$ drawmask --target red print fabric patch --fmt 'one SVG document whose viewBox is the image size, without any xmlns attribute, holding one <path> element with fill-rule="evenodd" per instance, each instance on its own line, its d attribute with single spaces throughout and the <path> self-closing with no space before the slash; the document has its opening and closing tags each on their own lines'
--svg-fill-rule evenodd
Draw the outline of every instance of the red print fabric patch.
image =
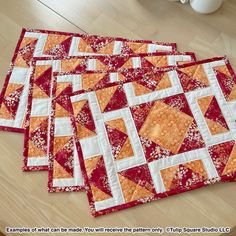
<svg viewBox="0 0 236 236">
<path fill-rule="evenodd" d="M 71 101 L 73 112 L 72 120 L 80 165 L 84 179 L 92 215 L 97 216 L 134 206 L 140 204 L 198 188 L 221 181 L 228 181 L 235 178 L 236 162 L 236 146 L 235 142 L 236 134 L 235 112 L 236 98 L 235 90 L 236 86 L 235 75 L 227 59 L 223 58 L 214 58 L 198 62 L 191 63 L 163 72 L 162 78 L 168 86 L 161 87 L 145 84 L 146 80 L 136 81 L 131 81 L 121 84 L 116 83 L 87 92 L 75 92 L 71 97 Z"/>
<path fill-rule="evenodd" d="M 57 56 L 75 56 L 97 54 L 115 55 L 126 54 L 151 53 L 161 51 L 173 52 L 176 51 L 176 43 L 164 43 L 147 40 L 133 40 L 121 38 L 103 37 L 92 35 L 87 35 L 54 31 L 30 29 L 23 29 L 17 44 L 12 60 L 10 68 L 6 77 L 5 82 L 0 97 L 0 130 L 5 130 L 13 132 L 24 132 L 25 124 L 25 117 L 27 105 L 27 98 L 29 87 L 30 72 L 32 71 L 31 64 L 32 59 L 36 57 L 41 57 L 41 58 Z"/>
<path fill-rule="evenodd" d="M 71 90 L 76 91 L 83 88 L 87 90 L 111 82 L 116 81 L 118 78 L 116 72 L 105 77 L 103 74 L 99 74 L 90 79 L 88 75 L 86 80 L 86 74 L 74 76 L 72 80 L 70 75 L 87 71 L 92 71 L 96 70 L 103 71 L 110 71 L 125 70 L 129 68 L 140 68 L 148 66 L 158 68 L 163 67 L 174 66 L 180 63 L 194 61 L 195 57 L 193 53 L 162 52 L 157 53 L 120 56 L 91 56 L 69 57 L 62 57 L 38 59 L 32 61 L 32 66 L 33 70 L 30 83 L 28 105 L 28 110 L 26 120 L 26 126 L 24 150 L 24 170 L 43 170 L 47 169 L 48 163 L 48 148 L 48 137 L 40 137 L 45 146 L 41 147 L 37 145 L 34 140 L 38 137 L 39 133 L 34 131 L 42 126 L 48 131 L 47 125 L 49 121 L 49 117 L 51 108 L 51 103 L 52 73 L 56 71 L 60 71 L 65 72 L 68 77 L 58 82 L 57 94 L 61 96 L 71 92 Z M 68 116 L 65 106 L 62 105 L 63 99 L 61 103 L 60 101 L 54 109 L 62 109 L 55 112 L 61 116 Z M 82 75 L 83 80 L 79 79 Z"/>
</svg>

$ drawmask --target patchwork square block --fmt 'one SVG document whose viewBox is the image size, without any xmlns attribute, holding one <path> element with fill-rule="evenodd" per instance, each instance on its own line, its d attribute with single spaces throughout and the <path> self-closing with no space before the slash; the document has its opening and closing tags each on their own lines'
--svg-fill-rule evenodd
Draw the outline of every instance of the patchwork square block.
<svg viewBox="0 0 236 236">
<path fill-rule="evenodd" d="M 232 109 L 236 101 L 234 94 L 235 74 L 226 58 L 213 58 L 176 67 L 162 73 L 162 78 L 168 77 L 170 85 L 159 90 L 155 85 L 148 92 L 144 85 L 145 75 L 143 81 L 130 81 L 122 84 L 116 83 L 87 92 L 80 91 L 72 94 L 71 99 L 73 114 L 71 118 L 76 141 L 75 142 L 89 200 L 92 215 L 97 216 L 138 205 L 175 194 L 199 188 L 214 183 L 233 180 L 236 175 L 236 154 L 235 150 L 236 124 Z M 81 135 L 81 123 L 90 131 L 85 134 Z M 141 84 L 144 88 L 135 94 L 136 83 Z M 227 92 L 222 81 L 227 81 Z M 154 80 L 157 75 L 153 75 Z"/>
<path fill-rule="evenodd" d="M 76 56 L 96 54 L 116 55 L 123 54 L 150 53 L 160 51 L 176 51 L 176 43 L 164 43 L 147 40 L 131 40 L 122 38 L 102 37 L 94 35 L 89 35 L 61 32 L 45 30 L 27 29 L 22 29 L 22 31 L 19 39 L 12 59 L 10 68 L 7 74 L 0 98 L 0 129 L 15 132 L 24 132 L 25 124 L 25 116 L 27 105 L 27 100 L 30 76 L 32 70 L 31 63 L 32 59 L 36 57 L 41 57 L 41 58 L 57 56 Z"/>
</svg>

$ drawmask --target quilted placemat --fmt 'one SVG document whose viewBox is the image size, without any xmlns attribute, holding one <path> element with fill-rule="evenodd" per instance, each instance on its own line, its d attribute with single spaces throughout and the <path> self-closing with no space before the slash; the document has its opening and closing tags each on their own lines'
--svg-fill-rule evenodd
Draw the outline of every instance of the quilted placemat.
<svg viewBox="0 0 236 236">
<path fill-rule="evenodd" d="M 141 86 L 147 90 L 148 90 L 150 85 L 153 89 L 154 85 L 157 90 L 163 89 L 169 86 L 168 79 L 164 76 L 163 69 L 155 68 L 156 69 L 146 68 L 127 69 L 117 72 L 88 72 L 80 74 L 75 74 L 69 75 L 66 73 L 55 73 L 54 87 L 53 92 L 55 97 L 52 102 L 52 109 L 54 112 L 51 117 L 49 151 L 48 189 L 50 192 L 69 191 L 76 191 L 81 189 L 84 185 L 76 149 L 74 137 L 71 124 L 70 115 L 72 109 L 69 97 L 69 94 L 78 89 L 78 81 L 82 89 L 90 91 L 100 88 L 105 87 L 109 80 L 113 81 L 109 78 L 116 78 L 117 83 L 126 83 L 130 81 L 136 81 L 135 84 L 138 92 Z M 87 116 L 86 111 L 88 107 L 88 104 L 83 104 L 81 115 L 80 129 L 79 133 L 81 138 L 85 137 L 93 132 L 94 128 L 91 123 L 85 121 Z"/>
<path fill-rule="evenodd" d="M 65 58 L 63 57 L 59 57 L 51 59 L 50 58 L 44 59 L 35 58 L 32 63 L 33 69 L 29 92 L 28 109 L 28 113 L 26 119 L 26 127 L 24 149 L 24 163 L 23 170 L 46 170 L 48 165 L 47 149 L 48 143 L 47 127 L 51 104 L 51 90 L 52 72 L 61 71 L 69 73 L 73 73 L 94 70 L 98 69 L 102 71 L 113 70 L 128 68 L 134 68 L 150 66 L 161 67 L 172 66 L 179 62 L 194 61 L 196 56 L 192 53 L 162 52 L 157 52 L 159 53 L 137 55 L 133 56 L 85 56 Z M 91 85 L 95 82 L 103 83 L 116 80 L 115 74 L 108 80 L 103 80 L 99 82 L 99 78 L 93 78 L 95 81 L 90 81 Z M 77 90 L 81 88 L 80 81 L 79 79 L 74 89 Z M 62 85 L 68 86 L 71 81 L 66 82 Z M 40 144 L 38 139 L 40 135 Z M 57 105 L 59 109 L 61 106 Z"/>
<path fill-rule="evenodd" d="M 69 56 L 75 56 L 87 54 L 116 54 L 149 53 L 159 51 L 176 51 L 176 43 L 163 43 L 147 40 L 131 40 L 122 38 L 102 37 L 94 35 L 87 35 L 54 31 L 30 29 L 23 29 L 17 44 L 12 60 L 10 68 L 7 74 L 3 88 L 0 97 L 0 130 L 5 130 L 15 132 L 24 132 L 24 125 L 28 94 L 30 74 L 32 69 L 31 66 L 31 60 L 35 57 L 45 57 L 58 55 Z"/>
<path fill-rule="evenodd" d="M 136 81 L 123 84 L 108 85 L 104 88 L 85 93 L 77 92 L 71 98 L 74 116 L 73 121 L 75 133 L 77 137 L 77 146 L 81 169 L 83 174 L 92 215 L 97 216 L 123 209 L 201 187 L 218 182 L 231 180 L 235 177 L 236 161 L 236 147 L 235 143 L 236 133 L 236 78 L 230 64 L 226 58 L 214 58 L 181 66 L 164 73 L 172 85 L 167 88 L 156 91 L 148 91 L 144 88 L 136 90 Z M 89 130 L 84 134 L 82 125 Z"/>
</svg>

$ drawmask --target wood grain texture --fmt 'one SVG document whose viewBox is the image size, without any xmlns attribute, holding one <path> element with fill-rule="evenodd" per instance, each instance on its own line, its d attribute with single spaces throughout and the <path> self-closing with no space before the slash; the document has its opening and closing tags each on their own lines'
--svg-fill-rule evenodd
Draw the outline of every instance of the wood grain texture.
<svg viewBox="0 0 236 236">
<path fill-rule="evenodd" d="M 183 5 L 160 0 L 79 0 L 0 0 L 0 85 L 4 83 L 4 78 L 22 27 L 38 28 L 76 32 L 84 32 L 103 35 L 118 36 L 176 42 L 180 51 L 195 51 L 199 59 L 227 54 L 236 69 L 236 1 L 228 0 L 219 11 L 211 15 L 200 15 L 192 11 L 189 5 Z M 191 227 L 210 226 L 234 226 L 236 217 L 236 183 L 218 184 L 151 203 L 98 218 L 91 218 L 85 193 L 47 193 L 46 187 L 47 183 L 47 172 L 24 173 L 20 170 L 22 163 L 23 135 L 0 132 L 0 156 L 1 160 L 0 171 L 0 231 L 4 232 L 6 226 L 24 227 L 103 227 L 146 227 L 187 226 Z"/>
</svg>

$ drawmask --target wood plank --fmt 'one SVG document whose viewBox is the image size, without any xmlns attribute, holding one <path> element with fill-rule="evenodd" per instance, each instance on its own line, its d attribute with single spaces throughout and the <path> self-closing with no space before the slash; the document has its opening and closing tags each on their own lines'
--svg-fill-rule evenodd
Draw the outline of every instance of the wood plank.
<svg viewBox="0 0 236 236">
<path fill-rule="evenodd" d="M 232 63 L 236 66 L 236 43 L 235 39 L 236 35 L 236 29 L 235 18 L 236 6 L 234 0 L 227 0 L 221 9 L 215 13 L 210 15 L 203 15 L 193 12 L 189 4 L 183 5 L 179 3 L 175 3 L 162 0 L 131 0 L 127 1 L 113 0 L 84 0 L 80 1 L 74 0 L 66 0 L 38 0 L 43 3 L 68 19 L 75 24 L 79 26 L 89 33 L 105 35 L 143 38 L 164 41 L 173 41 L 178 43 L 178 47 L 180 51 L 196 51 L 198 58 L 203 58 L 222 55 L 227 55 L 230 59 Z"/>
</svg>

